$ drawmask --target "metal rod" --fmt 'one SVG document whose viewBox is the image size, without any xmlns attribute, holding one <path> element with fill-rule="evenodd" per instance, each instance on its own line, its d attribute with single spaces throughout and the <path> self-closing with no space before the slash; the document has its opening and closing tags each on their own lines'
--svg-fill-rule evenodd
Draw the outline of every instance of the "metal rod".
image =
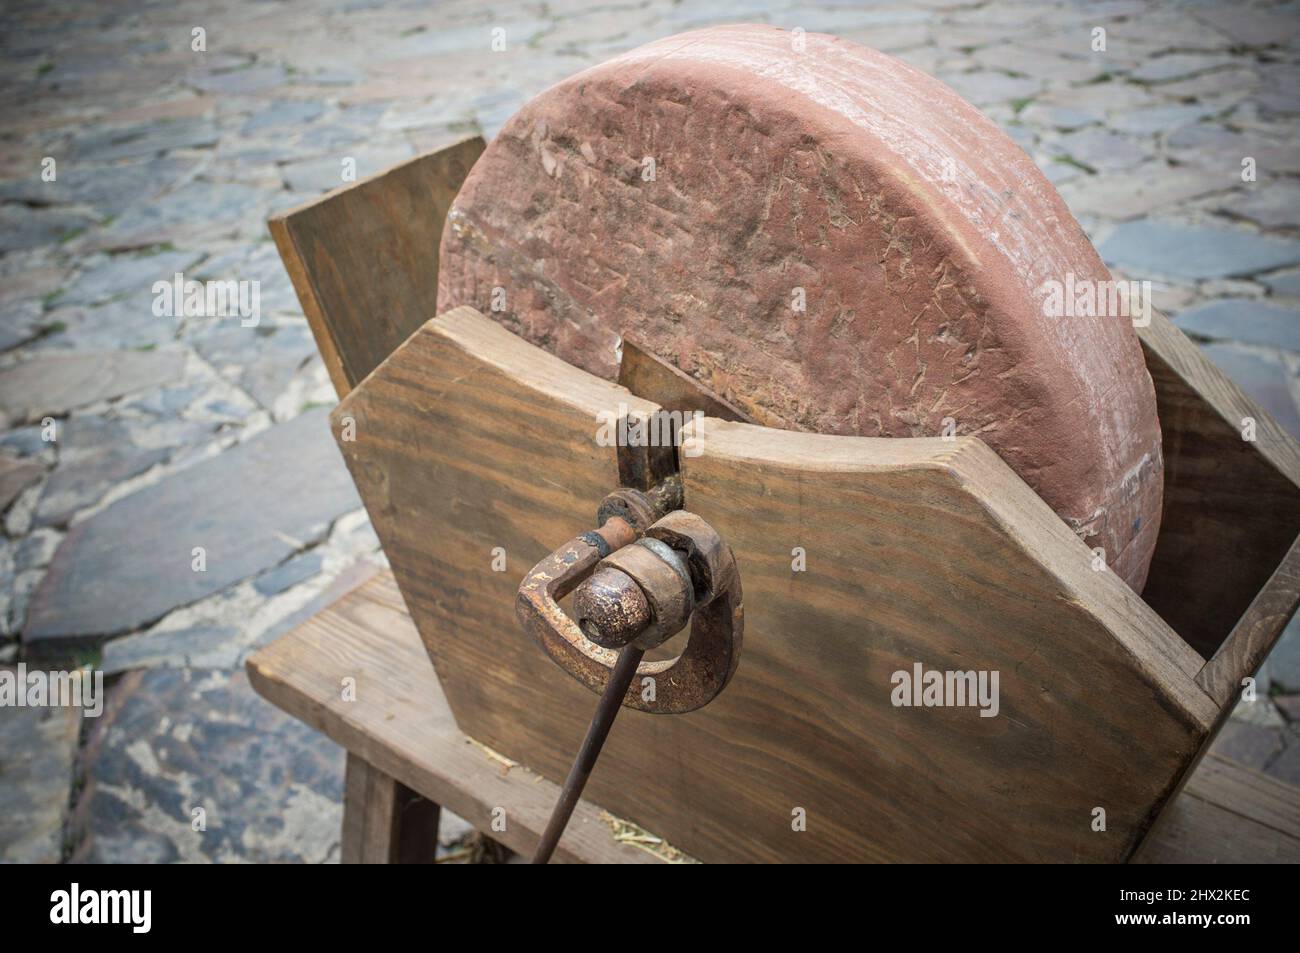
<svg viewBox="0 0 1300 953">
<path fill-rule="evenodd" d="M 555 807 L 532 860 L 533 864 L 547 864 L 566 826 L 587 782 L 644 653 L 642 649 L 629 645 L 622 649 L 605 687 L 579 752 L 563 786 L 560 798 Z"/>
</svg>

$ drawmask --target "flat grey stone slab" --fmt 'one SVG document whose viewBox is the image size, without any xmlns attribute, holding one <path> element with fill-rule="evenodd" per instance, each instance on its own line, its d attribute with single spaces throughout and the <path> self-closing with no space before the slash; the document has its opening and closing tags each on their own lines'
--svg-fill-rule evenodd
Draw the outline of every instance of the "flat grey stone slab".
<svg viewBox="0 0 1300 953">
<path fill-rule="evenodd" d="M 1175 53 L 1148 59 L 1130 73 L 1132 78 L 1147 82 L 1162 82 L 1191 76 L 1211 70 L 1231 65 L 1234 61 L 1230 56 Z"/>
<path fill-rule="evenodd" d="M 241 131 L 245 136 L 288 127 L 294 132 L 323 115 L 326 110 L 325 104 L 314 101 L 276 100 L 263 109 L 252 114 L 245 122 Z"/>
<path fill-rule="evenodd" d="M 44 472 L 44 467 L 38 462 L 33 460 L 18 458 L 6 453 L 0 453 L 0 512 L 4 511 L 23 490 L 37 481 Z"/>
<path fill-rule="evenodd" d="M 57 208 L 38 208 L 7 203 L 0 207 L 0 253 L 29 249 L 58 243 L 76 235 L 95 222 L 93 217 L 77 210 Z"/>
<path fill-rule="evenodd" d="M 1273 759 L 1265 768 L 1266 773 L 1283 781 L 1290 784 L 1300 786 L 1300 734 L 1293 732 L 1288 735 L 1284 734 L 1283 738 L 1285 745 L 1283 752 Z"/>
<path fill-rule="evenodd" d="M 73 861 L 95 863 L 210 862 L 324 862 L 339 859 L 344 751 L 324 736 L 271 706 L 253 692 L 244 673 L 159 668 L 126 674 L 109 695 L 106 711 L 93 725 L 84 755 L 84 787 L 75 812 Z"/>
<path fill-rule="evenodd" d="M 229 585 L 273 567 L 326 532 L 333 519 L 362 505 L 334 443 L 325 410 L 316 408 L 214 457 L 194 464 L 115 503 L 69 530 L 29 607 L 23 638 L 27 644 L 110 635 L 142 627 L 173 609 L 221 591 Z M 195 546 L 205 550 L 206 571 L 193 570 Z"/>
<path fill-rule="evenodd" d="M 1300 185 L 1271 181 L 1266 183 L 1255 183 L 1235 193 L 1219 206 L 1232 213 L 1249 219 L 1269 228 L 1300 228 Z"/>
<path fill-rule="evenodd" d="M 167 667 L 201 669 L 213 668 L 231 670 L 238 667 L 239 659 L 244 648 L 235 629 L 217 624 L 199 624 L 168 631 L 153 631 L 112 639 L 103 646 L 100 667 L 108 676 L 136 668 Z"/>
<path fill-rule="evenodd" d="M 242 389 L 265 408 L 272 409 L 277 398 L 284 392 L 295 373 L 317 353 L 310 329 L 305 321 L 279 324 L 262 323 L 255 327 L 244 327 L 234 321 L 223 321 L 191 339 L 198 352 L 214 366 L 232 372 Z"/>
<path fill-rule="evenodd" d="M 1289 297 L 1300 297 L 1300 269 L 1294 269 L 1260 277 L 1259 280 L 1268 287 L 1275 295 Z"/>
<path fill-rule="evenodd" d="M 72 417 L 60 427 L 58 463 L 43 488 L 34 519 L 36 527 L 64 524 L 79 510 L 96 502 L 116 484 L 141 474 L 170 455 L 165 447 L 140 447 L 132 440 L 129 430 L 122 422 L 98 416 Z"/>
<path fill-rule="evenodd" d="M 255 589 L 260 593 L 268 596 L 278 594 L 315 575 L 321 569 L 323 558 L 319 552 L 312 551 L 294 558 L 257 578 L 254 583 Z"/>
<path fill-rule="evenodd" d="M 70 707 L 21 707 L 0 705 L 0 863 L 58 863 L 62 856 L 64 819 L 72 788 L 81 720 L 81 709 Z M 5 670 L 13 672 L 14 666 L 1 666 Z"/>
<path fill-rule="evenodd" d="M 84 247 L 89 250 L 131 250 L 169 243 L 180 245 L 202 241 L 201 247 L 207 247 L 213 238 L 232 232 L 237 225 L 255 222 L 264 230 L 264 212 L 270 197 L 266 192 L 245 184 L 193 181 L 151 202 L 134 205 L 111 223 L 85 238 Z"/>
<path fill-rule="evenodd" d="M 1291 694 L 1300 694 L 1300 612 L 1291 620 L 1267 660 L 1272 681 L 1284 691 Z"/>
<path fill-rule="evenodd" d="M 1264 770 L 1268 763 L 1283 750 L 1282 732 L 1286 729 L 1264 727 L 1239 721 L 1229 720 L 1222 728 L 1211 749 L 1216 753 L 1258 770 Z"/>
<path fill-rule="evenodd" d="M 154 296 L 152 289 L 155 281 L 171 282 L 177 272 L 184 273 L 203 256 L 195 251 L 175 251 L 149 255 L 127 255 L 104 258 L 83 270 L 51 303 L 59 308 L 68 305 L 93 305 L 123 296 L 127 296 L 150 312 Z"/>
<path fill-rule="evenodd" d="M 1148 220 L 1121 223 L 1098 250 L 1108 264 L 1121 266 L 1131 277 L 1145 277 L 1149 274 L 1199 279 L 1247 276 L 1300 262 L 1300 241 L 1270 236 L 1239 228 L 1222 228 Z"/>
<path fill-rule="evenodd" d="M 41 205 L 87 205 L 104 215 L 115 216 L 139 203 L 148 201 L 177 184 L 191 174 L 199 165 L 198 159 L 166 156 L 118 163 L 98 163 L 66 162 L 56 167 L 57 175 L 54 181 L 46 181 L 38 177 L 0 184 L 0 197 Z"/>
<path fill-rule="evenodd" d="M 297 192 L 312 193 L 327 191 L 347 184 L 343 177 L 345 157 L 353 159 L 355 164 L 353 170 L 357 180 L 382 172 L 394 165 L 404 162 L 413 155 L 409 146 L 395 144 L 381 147 L 366 145 L 357 149 L 322 157 L 292 161 L 280 167 L 280 173 L 287 189 Z"/>
<path fill-rule="evenodd" d="M 1123 135 L 1101 127 L 1088 127 L 1061 135 L 1048 146 L 1053 156 L 1069 159 L 1105 173 L 1131 169 L 1150 159 L 1153 150 L 1135 137 Z"/>
<path fill-rule="evenodd" d="M 1300 440 L 1300 412 L 1292 395 L 1293 377 L 1279 355 L 1247 348 L 1231 343 L 1212 343 L 1202 347 L 1206 354 L 1217 365 L 1240 387 L 1276 419 L 1281 426 Z"/>
<path fill-rule="evenodd" d="M 1270 347 L 1300 351 L 1300 309 L 1286 307 L 1257 299 L 1218 299 L 1190 309 L 1178 315 L 1174 322 L 1185 332 L 1201 337 L 1216 340 L 1233 340 Z"/>
<path fill-rule="evenodd" d="M 35 357 L 0 372 L 0 410 L 12 420 L 21 422 L 36 421 L 48 416 L 58 417 L 79 406 L 118 397 L 135 391 L 163 386 L 179 379 L 184 367 L 184 354 L 173 349 L 150 351 L 114 351 L 97 354 L 51 354 Z"/>
<path fill-rule="evenodd" d="M 1189 199 L 1219 191 L 1229 187 L 1212 173 L 1204 170 L 1185 168 L 1174 168 L 1152 163 L 1131 171 L 1078 176 L 1062 186 L 1060 192 L 1074 214 L 1083 216 L 1092 215 L 1117 220 L 1128 220 L 1145 216 L 1155 209 L 1183 202 Z"/>
<path fill-rule="evenodd" d="M 135 124 L 114 126 L 92 125 L 73 137 L 70 150 L 74 159 L 99 162 L 159 155 L 170 150 L 211 146 L 218 141 L 219 135 L 216 124 L 207 116 L 175 119 L 159 119 Z"/>
</svg>

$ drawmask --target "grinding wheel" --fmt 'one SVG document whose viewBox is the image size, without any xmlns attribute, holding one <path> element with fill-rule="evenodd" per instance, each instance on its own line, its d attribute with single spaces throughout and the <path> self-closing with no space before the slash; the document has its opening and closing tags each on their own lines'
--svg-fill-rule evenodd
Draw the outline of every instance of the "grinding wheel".
<svg viewBox="0 0 1300 953">
<path fill-rule="evenodd" d="M 768 426 L 835 434 L 904 437 L 974 434 L 985 440 L 1134 589 L 1142 588 L 1160 524 L 1163 469 L 1154 391 L 1129 317 L 1044 317 L 1045 282 L 1105 285 L 1111 276 L 1059 196 L 1020 148 L 948 87 L 892 58 L 832 37 L 752 25 L 707 29 L 657 41 L 585 71 L 536 96 L 511 119 L 477 162 L 449 214 L 441 249 L 438 310 L 470 304 L 530 341 L 599 376 L 615 379 L 619 336 L 626 333 Z"/>
</svg>

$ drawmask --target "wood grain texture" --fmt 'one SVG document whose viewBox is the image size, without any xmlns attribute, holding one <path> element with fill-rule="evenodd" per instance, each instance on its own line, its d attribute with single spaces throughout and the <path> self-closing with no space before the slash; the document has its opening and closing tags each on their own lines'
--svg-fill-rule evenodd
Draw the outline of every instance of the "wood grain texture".
<svg viewBox="0 0 1300 953">
<path fill-rule="evenodd" d="M 380 174 L 343 187 L 292 210 L 272 217 L 268 223 L 338 394 L 344 395 L 436 312 L 440 241 L 447 212 L 468 172 L 486 145 L 478 136 L 398 165 Z"/>
<path fill-rule="evenodd" d="M 623 713 L 589 788 L 591 798 L 706 860 L 1119 860 L 1128 856 L 1196 752 L 1219 710 L 1192 680 L 1202 663 L 1114 573 L 1092 571 L 1090 550 L 991 451 L 976 439 L 888 440 L 799 434 L 707 419 L 699 457 L 683 457 L 687 507 L 713 523 L 736 553 L 746 594 L 746 647 L 739 671 L 727 692 L 704 710 L 680 717 Z M 535 348 L 470 309 L 457 309 L 426 324 L 335 410 L 336 433 L 350 419 L 357 433 L 342 449 L 463 731 L 554 779 L 562 779 L 596 700 L 555 667 L 516 627 L 513 595 L 523 573 L 555 546 L 591 525 L 595 506 L 616 480 L 615 449 L 596 445 L 596 415 L 623 402 L 646 413 L 652 406 Z M 898 709 L 890 705 L 891 674 L 918 662 L 932 669 L 1000 671 L 1002 714 L 986 720 L 971 708 Z M 1091 810 L 1107 807 L 1108 834 L 1090 832 Z M 808 572 L 789 571 L 793 546 L 808 549 Z M 808 811 L 808 830 L 791 830 L 792 810 Z M 508 571 L 492 572 L 492 550 L 507 553 Z"/>
<path fill-rule="evenodd" d="M 370 864 L 432 864 L 435 860 L 440 809 L 437 804 L 417 794 L 405 785 L 371 765 L 358 755 L 349 752 L 346 765 L 343 827 L 342 834 L 342 862 Z"/>
<path fill-rule="evenodd" d="M 1230 708 L 1242 689 L 1242 680 L 1258 670 L 1300 604 L 1300 539 L 1298 537 L 1265 586 L 1257 595 L 1223 644 L 1196 677 L 1197 683 L 1225 709 Z"/>
<path fill-rule="evenodd" d="M 269 701 L 325 734 L 377 770 L 463 818 L 489 836 L 525 856 L 532 853 L 560 789 L 524 767 L 508 765 L 468 739 L 457 728 L 440 685 L 390 572 L 383 572 L 251 657 L 246 664 L 252 686 Z M 610 827 L 593 805 L 581 803 L 554 859 L 563 862 L 653 862 L 655 857 L 613 839 Z M 356 701 L 344 701 L 342 689 L 344 678 L 356 679 Z M 504 809 L 505 830 L 492 829 L 495 808 Z"/>
<path fill-rule="evenodd" d="M 253 684 L 265 698 L 343 744 L 357 760 L 373 759 L 424 795 L 467 817 L 481 830 L 523 852 L 529 851 L 539 828 L 525 828 L 528 822 L 542 823 L 559 788 L 520 766 L 506 768 L 458 732 L 416 629 L 404 607 L 391 573 L 382 572 L 250 658 L 248 668 Z M 1300 861 L 1300 790 L 1213 754 L 1203 760 L 1137 857 L 1144 863 Z M 565 860 L 588 862 L 653 862 L 655 857 L 613 840 L 596 806 L 584 800 L 561 846 Z M 355 702 L 344 702 L 338 687 L 343 676 L 369 673 Z M 491 832 L 487 804 L 504 805 L 510 821 L 505 832 Z"/>
<path fill-rule="evenodd" d="M 1221 756 L 1212 753 L 1202 760 L 1134 860 L 1146 864 L 1185 863 L 1300 863 L 1300 790 Z"/>
<path fill-rule="evenodd" d="M 1150 326 L 1138 329 L 1156 390 L 1163 440 L 1165 479 L 1162 526 L 1143 598 L 1207 660 L 1213 656 L 1282 561 L 1300 531 L 1300 445 L 1203 355 L 1200 349 L 1159 313 L 1153 313 Z M 1243 420 L 1255 421 L 1255 441 L 1243 440 Z M 1256 631 L 1255 642 L 1273 644 Z M 1282 620 L 1270 639 L 1274 640 L 1287 620 Z M 1238 672 L 1237 679 L 1254 671 Z"/>
</svg>

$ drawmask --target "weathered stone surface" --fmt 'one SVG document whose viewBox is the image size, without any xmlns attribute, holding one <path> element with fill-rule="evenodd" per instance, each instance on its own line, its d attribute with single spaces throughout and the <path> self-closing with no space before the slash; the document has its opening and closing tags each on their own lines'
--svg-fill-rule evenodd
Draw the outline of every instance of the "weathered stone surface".
<svg viewBox="0 0 1300 953">
<path fill-rule="evenodd" d="M 1232 340 L 1278 348 L 1300 351 L 1300 310 L 1280 306 L 1256 299 L 1218 299 L 1184 312 L 1177 317 L 1175 323 L 1186 332 L 1196 336 L 1214 340 Z"/>
<path fill-rule="evenodd" d="M 310 330 L 305 321 L 278 324 L 262 323 L 255 327 L 244 327 L 235 321 L 222 321 L 192 338 L 193 344 L 202 356 L 216 367 L 228 370 L 246 392 L 267 409 L 274 409 L 276 400 L 285 390 L 295 373 L 316 354 L 316 349 Z"/>
<path fill-rule="evenodd" d="M 100 667 L 107 675 L 117 674 L 130 669 L 161 667 L 231 670 L 237 668 L 243 646 L 235 629 L 220 625 L 198 624 L 181 629 L 146 632 L 113 639 L 105 644 L 102 651 Z"/>
<path fill-rule="evenodd" d="M 258 282 L 261 312 L 265 315 L 283 313 L 301 316 L 301 309 L 294 290 L 273 243 L 269 241 L 239 245 L 213 255 L 194 270 L 195 276 L 203 280 L 250 280 Z"/>
<path fill-rule="evenodd" d="M 53 351 L 101 352 L 120 349 L 151 350 L 172 342 L 182 321 L 180 317 L 153 315 L 149 292 L 145 288 L 145 294 L 130 294 L 103 304 L 92 306 L 58 307 L 44 315 L 47 332 L 31 345 L 34 350 Z"/>
<path fill-rule="evenodd" d="M 1264 235 L 1244 229 L 1214 227 L 1148 220 L 1122 223 L 1101 245 L 1099 251 L 1108 263 L 1121 266 L 1131 275 L 1160 275 L 1201 279 L 1245 276 L 1300 262 L 1300 241 Z"/>
<path fill-rule="evenodd" d="M 1265 772 L 1289 784 L 1300 786 L 1300 737 L 1293 733 L 1288 736 L 1284 734 L 1282 739 L 1285 745 L 1283 752 L 1274 758 L 1265 768 Z"/>
<path fill-rule="evenodd" d="M 204 240 L 203 248 L 214 238 L 239 231 L 235 226 L 248 224 L 250 219 L 260 224 L 268 197 L 262 191 L 244 184 L 194 181 L 148 204 L 134 205 L 111 223 L 83 241 L 85 249 L 130 250 L 168 243 L 182 244 Z"/>
<path fill-rule="evenodd" d="M 1066 158 L 1098 171 L 1111 172 L 1131 169 L 1151 159 L 1152 149 L 1142 141 L 1099 127 L 1088 127 L 1061 135 L 1050 146 L 1054 155 Z"/>
<path fill-rule="evenodd" d="M 1276 706 L 1287 722 L 1295 729 L 1300 720 L 1300 694 L 1294 695 L 1279 695 L 1274 699 Z"/>
<path fill-rule="evenodd" d="M 1300 269 L 1294 269 L 1260 277 L 1260 281 L 1270 288 L 1275 295 L 1289 297 L 1300 297 Z"/>
<path fill-rule="evenodd" d="M 1159 82 L 1182 78 L 1230 65 L 1232 61 L 1229 57 L 1218 55 L 1190 54 L 1175 53 L 1149 59 L 1129 74 L 1135 79 L 1148 82 Z"/>
<path fill-rule="evenodd" d="M 1278 356 L 1228 343 L 1216 343 L 1204 346 L 1205 353 L 1239 386 L 1266 410 L 1291 434 L 1300 440 L 1300 414 L 1293 393 L 1294 376 Z"/>
<path fill-rule="evenodd" d="M 615 343 L 621 331 L 637 335 L 655 351 L 771 426 L 880 437 L 936 435 L 949 415 L 960 433 L 980 433 L 1131 585 L 1141 588 L 1159 524 L 1162 467 L 1153 391 L 1133 328 L 1124 318 L 1061 322 L 1043 319 L 1045 281 L 1109 281 L 1109 274 L 1064 205 L 1021 150 L 949 89 L 888 57 L 827 37 L 807 35 L 807 54 L 795 54 L 788 32 L 758 27 L 726 27 L 653 43 L 567 80 L 533 100 L 510 121 L 473 168 L 448 219 L 442 245 L 439 308 L 470 304 L 566 360 L 611 379 L 616 372 Z M 490 308 L 494 286 L 506 288 L 505 311 Z M 798 288 L 806 295 L 806 314 L 791 307 Z M 645 156 L 656 158 L 655 176 L 646 176 Z"/>
<path fill-rule="evenodd" d="M 1218 206 L 1234 214 L 1250 219 L 1264 226 L 1274 228 L 1300 228 L 1300 186 L 1283 182 L 1256 183 L 1233 195 Z"/>
<path fill-rule="evenodd" d="M 36 526 L 62 525 L 79 510 L 96 502 L 109 490 L 121 482 L 142 473 L 169 456 L 163 447 L 139 447 L 132 440 L 128 429 L 122 422 L 102 417 L 72 417 L 60 428 L 58 464 L 43 487 L 34 520 Z"/>
<path fill-rule="evenodd" d="M 1114 117 L 1107 126 L 1114 130 L 1141 135 L 1146 135 L 1162 132 L 1167 132 L 1185 125 L 1196 122 L 1219 111 L 1213 103 L 1163 105 L 1124 112 Z"/>
<path fill-rule="evenodd" d="M 244 673 L 160 668 L 128 673 L 111 692 L 105 713 L 94 723 L 84 757 L 85 785 L 74 814 L 74 861 L 95 863 L 188 862 L 309 862 L 338 861 L 344 752 L 321 734 L 269 705 L 253 692 Z M 201 818 L 205 830 L 194 829 Z"/>
<path fill-rule="evenodd" d="M 244 124 L 241 134 L 248 136 L 271 130 L 289 127 L 296 129 L 308 124 L 325 113 L 325 107 L 323 103 L 312 101 L 276 100 L 263 109 L 252 114 Z"/>
<path fill-rule="evenodd" d="M 326 412 L 320 408 L 277 426 L 216 457 L 191 466 L 114 503 L 92 517 L 75 525 L 66 536 L 29 608 L 23 639 L 29 643 L 62 638 L 86 638 L 128 631 L 277 564 L 310 541 L 321 537 L 335 518 L 361 505 L 329 432 Z M 207 571 L 193 571 L 194 547 L 204 547 Z"/>
<path fill-rule="evenodd" d="M 234 94 L 249 93 L 279 85 L 286 79 L 283 66 L 270 64 L 261 66 L 250 66 L 242 69 L 196 72 L 189 80 L 190 84 L 202 91 L 220 94 Z"/>
<path fill-rule="evenodd" d="M 63 823 L 72 788 L 81 719 L 81 710 L 74 707 L 28 707 L 0 706 L 0 863 L 59 863 L 63 850 Z"/>
<path fill-rule="evenodd" d="M 294 558 L 257 578 L 254 582 L 255 589 L 264 595 L 275 595 L 313 576 L 320 570 L 322 563 L 322 554 L 313 551 Z"/>
<path fill-rule="evenodd" d="M 0 453 L 0 512 L 6 509 L 21 492 L 40 478 L 44 471 L 44 467 L 34 460 L 18 458 L 6 453 Z"/>
<path fill-rule="evenodd" d="M 77 210 L 52 208 L 34 208 L 6 203 L 0 206 L 0 253 L 33 248 L 63 241 L 79 233 L 95 221 L 92 217 Z"/>
<path fill-rule="evenodd" d="M 72 162 L 59 166 L 57 179 L 51 182 L 43 181 L 39 176 L 0 185 L 0 198 L 13 199 L 43 205 L 78 204 L 91 206 L 104 215 L 116 216 L 132 206 L 148 201 L 176 185 L 194 172 L 198 165 L 198 159 L 166 156 L 119 163 L 87 164 Z"/>
<path fill-rule="evenodd" d="M 73 137 L 71 151 L 74 158 L 99 162 L 156 155 L 174 149 L 214 145 L 218 138 L 217 127 L 211 119 L 204 117 L 194 117 L 171 120 L 158 120 L 123 126 L 93 126 Z"/>
<path fill-rule="evenodd" d="M 1214 743 L 1212 750 L 1216 753 L 1258 770 L 1263 770 L 1269 762 L 1281 752 L 1283 747 L 1281 729 L 1264 727 L 1237 721 L 1229 721 L 1224 725 Z"/>
<path fill-rule="evenodd" d="M 175 273 L 184 272 L 199 259 L 200 254 L 190 251 L 177 251 L 143 256 L 129 255 L 106 257 L 96 261 L 84 270 L 54 299 L 53 304 L 60 307 L 71 305 L 94 305 L 122 296 L 128 296 L 149 310 L 153 298 L 152 285 L 158 280 L 171 282 Z"/>
<path fill-rule="evenodd" d="M 977 71 L 947 76 L 948 83 L 970 102 L 980 106 L 1032 97 L 1041 89 L 1041 82 L 1027 77 L 1013 77 L 1001 72 L 983 71 Z"/>
<path fill-rule="evenodd" d="M 1203 170 L 1184 168 L 1171 168 L 1158 163 L 1153 163 L 1128 172 L 1079 176 L 1061 186 L 1061 195 L 1076 215 L 1094 215 L 1116 220 L 1127 220 L 1144 216 L 1156 209 L 1224 189 L 1224 183 Z"/>
<path fill-rule="evenodd" d="M 89 403 L 113 398 L 142 389 L 161 386 L 179 378 L 184 366 L 184 354 L 173 350 L 117 351 L 99 354 L 41 355 L 0 372 L 0 410 L 17 422 L 39 420 L 46 416 L 62 416 L 72 409 Z"/>
<path fill-rule="evenodd" d="M 5 351 L 34 340 L 42 331 L 42 308 L 39 302 L 23 301 L 8 304 L 0 308 L 0 352 Z"/>
<path fill-rule="evenodd" d="M 1300 614 L 1293 617 L 1268 658 L 1268 663 L 1273 681 L 1288 693 L 1300 694 Z"/>
<path fill-rule="evenodd" d="M 380 147 L 367 146 L 323 157 L 294 161 L 283 165 L 280 171 L 287 189 L 309 193 L 325 191 L 345 185 L 343 159 L 348 158 L 354 159 L 354 166 L 350 169 L 357 179 L 376 174 L 411 157 L 411 149 L 403 145 L 392 145 Z"/>
</svg>

